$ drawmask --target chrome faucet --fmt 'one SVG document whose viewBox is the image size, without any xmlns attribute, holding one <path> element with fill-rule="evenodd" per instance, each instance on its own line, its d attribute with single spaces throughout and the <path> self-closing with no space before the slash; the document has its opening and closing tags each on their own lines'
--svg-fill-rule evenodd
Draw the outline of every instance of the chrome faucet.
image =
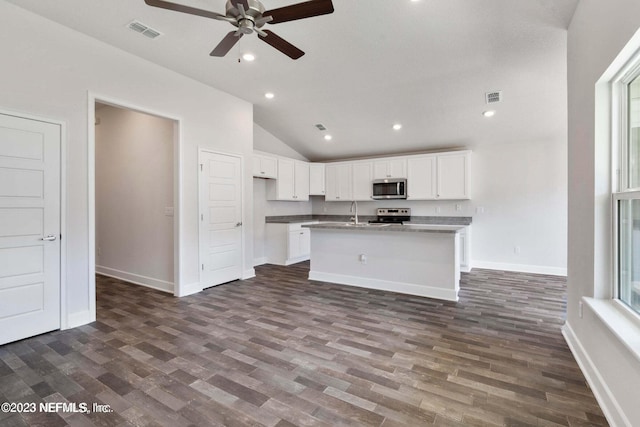
<svg viewBox="0 0 640 427">
<path fill-rule="evenodd" d="M 353 220 L 355 224 L 359 224 L 358 215 L 358 210 L 357 201 L 353 200 L 351 205 L 350 212 L 350 213 L 354 213 L 355 210 L 355 212 L 355 216 L 351 218 L 352 222 Z"/>
</svg>

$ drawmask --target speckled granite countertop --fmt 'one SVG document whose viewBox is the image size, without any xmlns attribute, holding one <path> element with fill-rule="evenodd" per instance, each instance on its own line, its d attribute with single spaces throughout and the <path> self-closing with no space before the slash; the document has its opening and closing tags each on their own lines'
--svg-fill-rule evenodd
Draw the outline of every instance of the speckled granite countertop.
<svg viewBox="0 0 640 427">
<path fill-rule="evenodd" d="M 380 232 L 409 232 L 432 233 L 456 233 L 464 229 L 464 225 L 434 225 L 424 224 L 418 225 L 414 224 L 410 225 L 386 224 L 375 224 L 361 223 L 357 225 L 346 222 L 321 222 L 323 223 L 303 225 L 304 228 L 319 229 L 331 229 L 353 231 L 364 231 L 369 232 L 373 231 Z"/>
<path fill-rule="evenodd" d="M 270 216 L 266 216 L 265 223 L 298 223 L 311 221 L 330 222 L 349 222 L 352 215 L 310 215 Z M 456 217 L 434 216 L 412 216 L 410 222 L 405 222 L 405 225 L 448 225 L 465 226 L 472 224 L 472 217 Z M 378 218 L 373 215 L 359 215 L 359 221 L 364 223 Z"/>
</svg>

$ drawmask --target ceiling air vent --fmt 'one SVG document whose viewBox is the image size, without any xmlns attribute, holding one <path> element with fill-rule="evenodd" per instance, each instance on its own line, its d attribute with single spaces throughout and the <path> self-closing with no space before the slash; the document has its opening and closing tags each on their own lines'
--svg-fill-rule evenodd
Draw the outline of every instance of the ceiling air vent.
<svg viewBox="0 0 640 427">
<path fill-rule="evenodd" d="M 136 32 L 144 35 L 152 39 L 159 37 L 162 33 L 138 21 L 134 20 L 127 25 L 128 28 Z"/>
<path fill-rule="evenodd" d="M 487 92 L 485 95 L 486 104 L 490 104 L 500 102 L 502 101 L 502 92 L 500 91 L 494 91 L 492 92 Z"/>
<path fill-rule="evenodd" d="M 316 124 L 315 126 L 318 130 L 322 131 L 326 130 L 326 127 L 322 124 Z"/>
</svg>

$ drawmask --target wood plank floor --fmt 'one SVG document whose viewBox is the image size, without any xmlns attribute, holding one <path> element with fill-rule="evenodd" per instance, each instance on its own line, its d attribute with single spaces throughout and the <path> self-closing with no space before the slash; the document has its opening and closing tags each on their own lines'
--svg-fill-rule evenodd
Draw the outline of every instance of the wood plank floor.
<svg viewBox="0 0 640 427">
<path fill-rule="evenodd" d="M 65 402 L 110 404 L 113 413 L 0 413 L 1 426 L 43 425 L 48 427 L 65 426 L 347 426 L 599 426 L 608 425 L 561 335 L 565 309 L 565 280 L 557 277 L 476 270 L 462 276 L 460 302 L 454 303 L 317 282 L 306 281 L 308 262 L 288 267 L 258 266 L 256 278 L 212 288 L 200 294 L 180 299 L 165 294 L 104 277 L 98 277 L 98 322 L 71 330 L 54 332 L 0 347 L 0 402 Z"/>
</svg>

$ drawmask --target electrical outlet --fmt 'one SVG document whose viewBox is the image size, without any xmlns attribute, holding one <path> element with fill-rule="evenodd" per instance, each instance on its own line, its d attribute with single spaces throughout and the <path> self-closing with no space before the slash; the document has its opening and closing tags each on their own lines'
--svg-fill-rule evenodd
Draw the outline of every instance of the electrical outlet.
<svg viewBox="0 0 640 427">
<path fill-rule="evenodd" d="M 101 247 L 99 246 L 98 245 L 97 250 L 96 252 L 99 257 L 101 254 Z"/>
<path fill-rule="evenodd" d="M 483 214 L 485 211 L 484 207 L 477 207 L 476 209 L 476 213 L 479 214 Z"/>
<path fill-rule="evenodd" d="M 364 254 L 360 254 L 359 257 L 359 261 L 363 264 L 367 264 L 367 256 Z"/>
<path fill-rule="evenodd" d="M 461 212 L 462 208 L 461 204 L 456 204 L 455 206 L 455 210 L 459 212 L 460 210 Z"/>
<path fill-rule="evenodd" d="M 521 249 L 520 246 L 515 246 L 514 249 L 514 254 L 519 255 L 521 253 Z"/>
<path fill-rule="evenodd" d="M 325 206 L 323 206 L 323 212 L 326 213 L 327 211 L 327 207 Z"/>
<path fill-rule="evenodd" d="M 441 213 L 441 208 L 440 206 L 436 206 L 435 208 L 435 212 L 437 213 Z"/>
</svg>

